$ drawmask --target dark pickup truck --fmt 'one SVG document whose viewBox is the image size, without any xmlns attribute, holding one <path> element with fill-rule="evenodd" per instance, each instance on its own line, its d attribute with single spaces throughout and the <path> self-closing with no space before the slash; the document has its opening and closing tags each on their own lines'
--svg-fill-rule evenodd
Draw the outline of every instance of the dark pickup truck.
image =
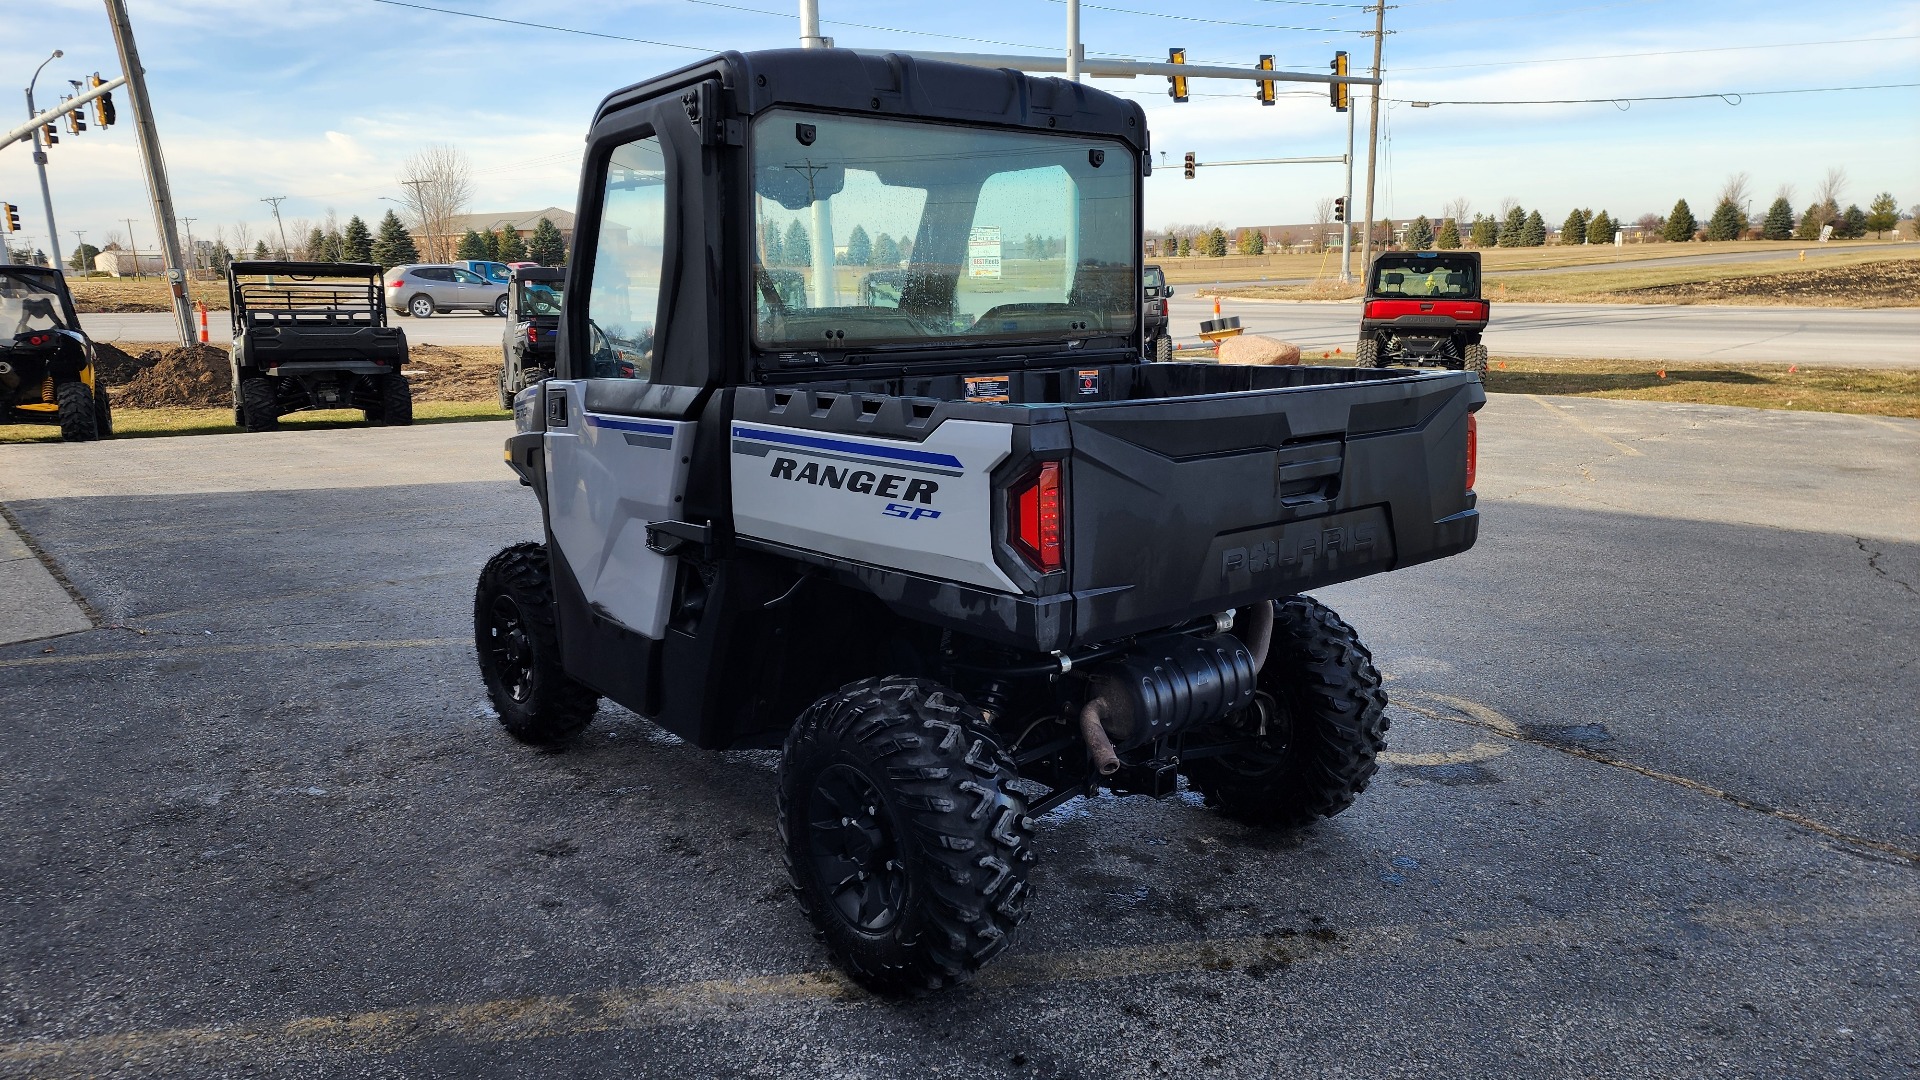
<svg viewBox="0 0 1920 1080">
<path fill-rule="evenodd" d="M 1141 202 L 1151 154 L 1140 106 L 1078 84 L 912 58 L 825 49 L 724 55 L 611 94 L 589 133 L 554 377 L 517 396 L 508 461 L 540 501 L 545 540 L 505 548 L 482 569 L 472 609 L 481 675 L 504 727 L 527 742 L 564 742 L 610 697 L 702 748 L 784 746 L 778 794 L 781 846 L 795 890 L 832 954 L 862 983 L 888 993 L 918 993 L 962 979 L 1001 949 L 1026 911 L 1036 816 L 1099 788 L 1167 797 L 1189 784 L 1223 812 L 1263 827 L 1295 828 L 1345 809 L 1373 776 L 1387 725 L 1383 682 L 1356 630 L 1304 591 L 1454 555 L 1475 543 L 1474 413 L 1485 401 L 1478 378 L 1463 372 L 1145 363 Z M 837 239 L 857 227 L 914 239 L 886 289 L 838 260 Z M 787 236 L 777 260 L 759 238 Z"/>
<path fill-rule="evenodd" d="M 552 371 L 565 286 L 565 268 L 520 267 L 508 270 L 506 326 L 503 332 L 503 362 L 499 381 L 500 401 L 503 408 L 511 409 L 513 398 L 522 390 L 548 377 Z"/>
<path fill-rule="evenodd" d="M 412 393 L 404 371 L 409 352 L 404 331 L 387 325 L 380 266 L 368 264 L 270 261 L 235 261 L 227 268 L 233 336 L 230 351 L 236 424 L 249 431 L 273 430 L 283 414 L 305 409 L 359 409 L 372 422 L 403 426 L 412 422 Z"/>
</svg>

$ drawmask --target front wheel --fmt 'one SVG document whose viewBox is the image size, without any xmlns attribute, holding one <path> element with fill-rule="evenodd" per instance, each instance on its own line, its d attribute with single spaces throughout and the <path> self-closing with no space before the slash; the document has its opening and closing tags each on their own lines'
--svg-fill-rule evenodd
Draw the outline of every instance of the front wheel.
<svg viewBox="0 0 1920 1080">
<path fill-rule="evenodd" d="M 1255 702 L 1213 729 L 1211 733 L 1243 744 L 1231 754 L 1194 759 L 1187 767 L 1188 778 L 1222 813 L 1254 826 L 1292 830 L 1344 811 L 1369 784 L 1385 741 L 1387 696 L 1380 676 L 1356 631 L 1333 611 L 1311 598 L 1296 596 L 1279 601 L 1268 657 L 1258 677 Z"/>
<path fill-rule="evenodd" d="M 1386 366 L 1381 356 L 1377 339 L 1367 337 L 1359 340 L 1356 345 L 1355 354 L 1355 367 L 1381 368 Z"/>
<path fill-rule="evenodd" d="M 599 696 L 567 675 L 563 669 L 556 629 L 549 557 L 545 544 L 529 542 L 503 549 L 488 562 L 479 577 L 474 600 L 475 643 L 484 684 L 503 727 L 517 740 L 534 744 L 558 743 L 574 735 L 589 723 L 598 709 Z"/>
<path fill-rule="evenodd" d="M 1489 352 L 1485 344 L 1476 343 L 1465 346 L 1464 354 L 1464 366 L 1466 370 L 1483 375 L 1488 371 Z"/>
<path fill-rule="evenodd" d="M 508 311 L 508 300 L 504 294 L 496 300 L 491 312 L 497 317 L 505 317 Z"/>
<path fill-rule="evenodd" d="M 802 715 L 787 739 L 780 773 L 778 819 L 785 862 L 799 900 L 835 959 L 856 980 L 878 993 L 904 995 L 936 990 L 963 981 L 1004 948 L 1026 910 L 1033 824 L 1022 796 L 1008 788 L 1016 774 L 976 710 L 953 691 L 924 680 L 889 677 L 861 680 L 819 700 Z"/>
<path fill-rule="evenodd" d="M 98 420 L 93 393 L 85 383 L 78 381 L 61 383 L 56 390 L 57 413 L 61 439 L 70 442 L 91 441 L 99 438 Z"/>
</svg>

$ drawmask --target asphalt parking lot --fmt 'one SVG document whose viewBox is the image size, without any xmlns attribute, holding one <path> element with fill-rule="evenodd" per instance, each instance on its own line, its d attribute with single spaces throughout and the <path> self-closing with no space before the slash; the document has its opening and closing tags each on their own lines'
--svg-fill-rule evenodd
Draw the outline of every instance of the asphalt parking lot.
<svg viewBox="0 0 1920 1080">
<path fill-rule="evenodd" d="M 867 998 L 831 970 L 785 886 L 774 844 L 771 757 L 697 752 L 612 706 L 565 752 L 535 752 L 506 738 L 486 707 L 469 642 L 471 585 L 489 553 L 539 532 L 536 503 L 499 464 L 499 423 L 0 447 L 0 502 L 84 599 L 95 630 L 0 647 L 0 1076 L 1038 1076 L 1913 1076 L 1920 1062 L 1920 422 L 1699 406 L 1495 396 L 1481 418 L 1482 541 L 1466 556 L 1323 592 L 1373 645 L 1394 700 L 1389 762 L 1352 811 L 1296 836 L 1251 832 L 1183 799 L 1102 798 L 1068 804 L 1041 824 L 1034 911 L 1010 949 L 967 989 L 907 1005 Z"/>
</svg>

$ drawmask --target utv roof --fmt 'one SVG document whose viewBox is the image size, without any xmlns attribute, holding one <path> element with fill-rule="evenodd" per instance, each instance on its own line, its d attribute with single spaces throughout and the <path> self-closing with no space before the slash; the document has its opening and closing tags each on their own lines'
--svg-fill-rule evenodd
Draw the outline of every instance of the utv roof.
<svg viewBox="0 0 1920 1080">
<path fill-rule="evenodd" d="M 229 265 L 230 276 L 281 274 L 291 276 L 351 277 L 378 277 L 384 273 L 383 268 L 372 263 L 320 262 L 257 260 L 236 260 Z"/>
<path fill-rule="evenodd" d="M 1442 251 L 1386 252 L 1376 257 L 1375 264 L 1413 265 L 1423 261 L 1467 261 L 1477 264 L 1481 261 L 1481 252 L 1474 250 L 1466 250 L 1455 249 Z"/>
<path fill-rule="evenodd" d="M 1009 69 L 988 69 L 894 53 L 872 53 L 841 49 L 785 49 L 746 53 L 730 51 L 612 93 L 604 99 L 595 113 L 596 123 L 627 106 L 717 77 L 731 97 L 735 114 L 753 115 L 780 105 L 911 119 L 928 119 L 1118 137 L 1143 153 L 1148 149 L 1147 123 L 1140 105 L 1086 85 L 1053 78 L 1034 77 Z"/>
<path fill-rule="evenodd" d="M 0 265 L 0 276 L 30 276 L 65 279 L 62 271 L 56 268 L 35 265 L 6 263 Z"/>
<path fill-rule="evenodd" d="M 518 281 L 564 281 L 566 274 L 565 268 L 541 267 L 526 267 L 509 269 L 509 278 Z"/>
</svg>

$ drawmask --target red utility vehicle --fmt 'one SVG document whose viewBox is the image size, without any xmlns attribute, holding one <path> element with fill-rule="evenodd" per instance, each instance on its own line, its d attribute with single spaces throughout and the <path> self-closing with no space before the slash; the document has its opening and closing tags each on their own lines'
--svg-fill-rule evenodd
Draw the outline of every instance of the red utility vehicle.
<svg viewBox="0 0 1920 1080">
<path fill-rule="evenodd" d="M 1433 365 L 1484 374 L 1489 354 L 1481 339 L 1489 320 L 1489 303 L 1480 296 L 1481 266 L 1479 252 L 1452 251 L 1444 252 L 1388 252 L 1375 259 L 1369 272 L 1360 337 L 1356 347 L 1356 367 Z"/>
</svg>

